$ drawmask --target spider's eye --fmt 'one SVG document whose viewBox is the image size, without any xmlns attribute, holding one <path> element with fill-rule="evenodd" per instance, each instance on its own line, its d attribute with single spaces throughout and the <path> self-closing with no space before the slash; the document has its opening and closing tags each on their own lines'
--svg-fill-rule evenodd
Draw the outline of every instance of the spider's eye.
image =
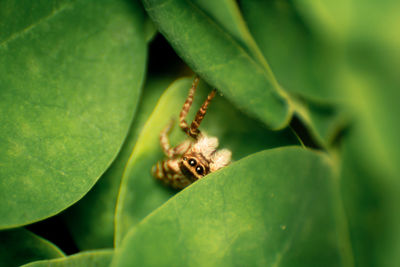
<svg viewBox="0 0 400 267">
<path fill-rule="evenodd" d="M 185 157 L 183 157 L 183 160 L 186 161 L 188 159 Z"/>
<path fill-rule="evenodd" d="M 188 162 L 190 166 L 195 166 L 197 163 L 195 159 L 190 159 Z"/>
<path fill-rule="evenodd" d="M 202 175 L 204 171 L 203 167 L 199 165 L 199 166 L 196 167 L 196 172 L 200 175 Z"/>
</svg>

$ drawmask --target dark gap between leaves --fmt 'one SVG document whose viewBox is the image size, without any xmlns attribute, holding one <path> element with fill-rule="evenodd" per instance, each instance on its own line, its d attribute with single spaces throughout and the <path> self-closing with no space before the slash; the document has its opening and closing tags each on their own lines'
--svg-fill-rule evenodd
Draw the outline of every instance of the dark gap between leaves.
<svg viewBox="0 0 400 267">
<path fill-rule="evenodd" d="M 64 252 L 65 254 L 70 255 L 79 252 L 79 250 L 72 237 L 69 230 L 66 226 L 64 222 L 59 215 L 57 215 L 36 223 L 26 226 L 28 230 L 46 239 L 54 244 Z"/>
<path fill-rule="evenodd" d="M 165 38 L 161 34 L 157 34 L 150 44 L 149 47 L 147 72 L 152 74 L 159 75 L 170 75 L 179 77 L 186 75 L 192 75 L 193 73 L 190 69 L 184 62 L 176 53 Z"/>
<path fill-rule="evenodd" d="M 322 147 L 314 141 L 310 133 L 307 129 L 305 125 L 303 123 L 298 117 L 294 116 L 293 117 L 290 123 L 290 126 L 296 133 L 305 146 L 310 148 L 317 149 L 322 149 Z"/>
</svg>

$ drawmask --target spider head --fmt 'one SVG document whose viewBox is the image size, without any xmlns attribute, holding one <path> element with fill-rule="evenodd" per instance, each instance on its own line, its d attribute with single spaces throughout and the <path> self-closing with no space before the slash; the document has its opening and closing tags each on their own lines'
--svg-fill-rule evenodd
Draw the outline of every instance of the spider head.
<svg viewBox="0 0 400 267">
<path fill-rule="evenodd" d="M 209 173 L 209 164 L 206 160 L 201 154 L 191 152 L 184 155 L 183 155 L 179 165 L 182 172 L 182 173 L 192 181 L 198 180 L 199 179 L 203 177 Z"/>
</svg>

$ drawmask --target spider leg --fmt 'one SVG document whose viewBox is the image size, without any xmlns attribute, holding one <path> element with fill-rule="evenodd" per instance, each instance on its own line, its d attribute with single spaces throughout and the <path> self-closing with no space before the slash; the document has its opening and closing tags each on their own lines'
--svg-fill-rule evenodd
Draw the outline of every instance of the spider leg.
<svg viewBox="0 0 400 267">
<path fill-rule="evenodd" d="M 160 133 L 160 138 L 159 136 L 160 141 L 160 145 L 164 153 L 168 158 L 172 158 L 174 155 L 174 150 L 170 146 L 168 135 L 171 132 L 174 121 L 172 118 L 171 120 Z"/>
<path fill-rule="evenodd" d="M 211 101 L 214 97 L 216 93 L 216 91 L 214 88 L 209 94 L 207 98 L 201 107 L 198 111 L 195 117 L 195 118 L 191 124 L 189 131 L 189 135 L 197 139 L 200 133 L 200 131 L 198 128 L 200 125 L 203 119 L 206 114 L 208 106 Z"/>
<path fill-rule="evenodd" d="M 160 161 L 155 165 L 154 165 L 151 172 L 154 177 L 161 181 L 165 184 L 170 186 L 176 189 L 182 189 L 192 183 L 189 179 L 182 174 L 179 168 L 179 164 L 177 159 L 169 159 L 167 160 Z"/>
<path fill-rule="evenodd" d="M 190 136 L 191 136 L 189 132 L 191 130 L 190 129 L 185 119 L 188 113 L 193 102 L 194 96 L 197 86 L 199 82 L 199 78 L 200 77 L 196 76 L 192 84 L 192 87 L 190 88 L 188 96 L 184 104 L 180 113 L 180 126 L 183 131 Z"/>
<path fill-rule="evenodd" d="M 173 150 L 174 156 L 180 155 L 178 156 L 180 156 L 184 154 L 188 151 L 192 144 L 193 143 L 189 140 L 185 140 L 185 141 L 173 148 Z"/>
<path fill-rule="evenodd" d="M 172 129 L 174 121 L 174 119 L 171 119 L 171 120 L 160 133 L 160 145 L 165 155 L 170 159 L 175 157 L 179 155 L 182 155 L 189 149 L 191 145 L 191 141 L 187 140 L 183 142 L 175 147 L 171 147 L 170 144 L 168 136 Z"/>
</svg>

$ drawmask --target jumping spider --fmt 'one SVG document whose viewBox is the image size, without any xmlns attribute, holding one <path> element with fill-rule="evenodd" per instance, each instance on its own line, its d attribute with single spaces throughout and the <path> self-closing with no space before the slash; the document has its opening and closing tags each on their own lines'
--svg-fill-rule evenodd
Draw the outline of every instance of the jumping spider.
<svg viewBox="0 0 400 267">
<path fill-rule="evenodd" d="M 167 158 L 153 166 L 152 171 L 152 175 L 166 184 L 176 189 L 182 189 L 194 182 L 210 173 L 214 172 L 231 163 L 231 151 L 227 149 L 217 150 L 219 140 L 215 137 L 210 137 L 200 131 L 198 128 L 206 113 L 209 104 L 215 95 L 216 91 L 212 90 L 203 104 L 196 114 L 195 118 L 189 127 L 185 119 L 192 104 L 195 92 L 199 81 L 199 77 L 195 77 L 187 98 L 180 113 L 180 127 L 190 138 L 175 147 L 170 147 L 168 135 L 172 128 L 173 120 L 160 132 L 160 145 Z"/>
</svg>

